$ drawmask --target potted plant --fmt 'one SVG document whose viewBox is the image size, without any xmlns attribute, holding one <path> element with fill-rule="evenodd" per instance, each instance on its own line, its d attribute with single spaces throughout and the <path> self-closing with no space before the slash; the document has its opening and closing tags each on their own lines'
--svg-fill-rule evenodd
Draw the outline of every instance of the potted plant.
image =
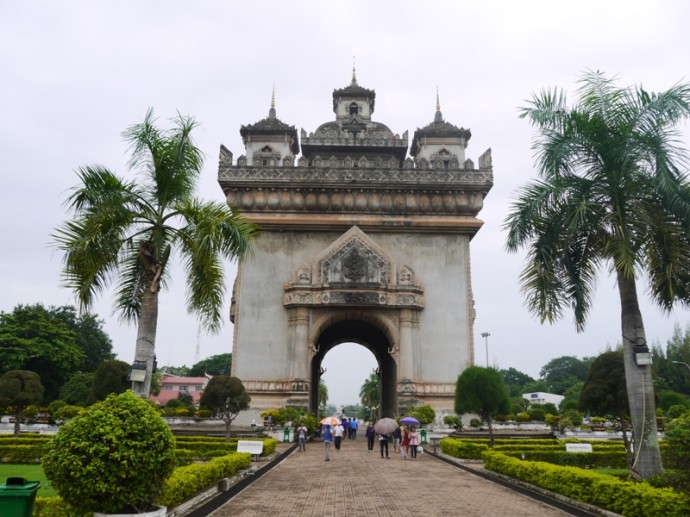
<svg viewBox="0 0 690 517">
<path fill-rule="evenodd" d="M 50 444 L 43 461 L 44 472 L 63 499 L 77 510 L 84 512 L 95 512 L 94 515 L 136 515 L 165 516 L 166 509 L 153 504 L 160 495 L 164 481 L 172 472 L 175 466 L 175 449 L 174 438 L 169 428 L 150 402 L 140 398 L 130 391 L 121 394 L 108 396 L 105 401 L 95 404 L 76 416 L 62 427 Z"/>
</svg>

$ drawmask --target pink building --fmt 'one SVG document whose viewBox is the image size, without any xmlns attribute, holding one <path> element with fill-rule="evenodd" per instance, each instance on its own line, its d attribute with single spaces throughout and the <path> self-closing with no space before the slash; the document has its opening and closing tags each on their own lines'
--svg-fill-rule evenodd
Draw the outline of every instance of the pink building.
<svg viewBox="0 0 690 517">
<path fill-rule="evenodd" d="M 212 376 L 196 377 L 184 377 L 168 374 L 163 374 L 160 380 L 161 390 L 158 396 L 151 395 L 150 399 L 158 402 L 161 406 L 165 406 L 169 400 L 177 398 L 180 392 L 186 392 L 191 395 L 195 405 L 198 406 L 202 393 Z"/>
</svg>

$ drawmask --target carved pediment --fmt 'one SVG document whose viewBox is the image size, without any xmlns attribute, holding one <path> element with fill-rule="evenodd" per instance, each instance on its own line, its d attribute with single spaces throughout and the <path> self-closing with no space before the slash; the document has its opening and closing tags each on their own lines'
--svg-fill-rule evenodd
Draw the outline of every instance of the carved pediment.
<svg viewBox="0 0 690 517">
<path fill-rule="evenodd" d="M 391 260 L 357 226 L 353 227 L 324 251 L 317 260 L 319 274 L 321 283 L 325 286 L 351 285 L 372 286 L 385 286 L 390 282 Z"/>
<path fill-rule="evenodd" d="M 424 304 L 423 291 L 414 271 L 407 265 L 396 266 L 386 252 L 357 227 L 354 226 L 322 252 L 309 264 L 304 264 L 295 270 L 290 281 L 285 287 L 286 292 L 284 302 L 285 306 L 307 306 L 330 305 L 402 307 L 421 310 Z"/>
</svg>

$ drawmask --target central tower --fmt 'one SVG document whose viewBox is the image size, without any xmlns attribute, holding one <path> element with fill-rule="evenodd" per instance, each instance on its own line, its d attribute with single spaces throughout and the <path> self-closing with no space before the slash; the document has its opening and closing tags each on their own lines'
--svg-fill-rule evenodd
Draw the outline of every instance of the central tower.
<svg viewBox="0 0 690 517">
<path fill-rule="evenodd" d="M 359 85 L 354 72 L 349 86 L 332 91 L 334 118 L 308 134 L 302 129 L 299 143 L 295 127 L 278 120 L 273 99 L 268 118 L 240 128 L 246 152 L 233 163 L 233 154 L 221 145 L 218 179 L 230 207 L 239 210 L 261 227 L 262 235 L 254 242 L 254 254 L 239 263 L 231 313 L 234 329 L 232 374 L 240 378 L 252 397 L 252 411 L 291 405 L 316 410 L 322 359 L 331 348 L 345 342 L 361 343 L 372 351 L 379 365 L 382 416 L 394 416 L 417 404 L 430 404 L 440 414 L 452 412 L 455 381 L 464 368 L 473 364 L 473 301 L 471 285 L 470 240 L 483 224 L 477 217 L 493 181 L 490 149 L 478 158 L 478 167 L 464 155 L 471 132 L 444 121 L 438 101 L 433 122 L 415 132 L 410 146 L 407 130 L 401 136 L 373 118 L 376 93 Z"/>
</svg>

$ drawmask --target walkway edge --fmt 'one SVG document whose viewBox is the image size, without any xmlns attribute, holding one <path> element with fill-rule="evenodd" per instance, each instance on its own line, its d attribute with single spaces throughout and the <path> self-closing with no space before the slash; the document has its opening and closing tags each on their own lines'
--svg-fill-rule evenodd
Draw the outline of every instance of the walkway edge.
<svg viewBox="0 0 690 517">
<path fill-rule="evenodd" d="M 205 517 L 220 507 L 242 490 L 276 466 L 297 448 L 297 444 L 293 443 L 288 449 L 272 458 L 268 464 L 257 470 L 250 469 L 219 481 L 216 486 L 203 492 L 191 499 L 168 511 L 167 517 Z"/>
<path fill-rule="evenodd" d="M 602 517 L 625 517 L 619 514 L 585 503 L 569 498 L 561 494 L 556 493 L 508 476 L 485 469 L 481 471 L 464 465 L 462 460 L 442 453 L 429 452 L 425 449 L 425 453 L 440 460 L 483 478 L 493 481 L 530 497 L 558 508 L 571 514 L 581 517 L 601 516 Z"/>
</svg>

